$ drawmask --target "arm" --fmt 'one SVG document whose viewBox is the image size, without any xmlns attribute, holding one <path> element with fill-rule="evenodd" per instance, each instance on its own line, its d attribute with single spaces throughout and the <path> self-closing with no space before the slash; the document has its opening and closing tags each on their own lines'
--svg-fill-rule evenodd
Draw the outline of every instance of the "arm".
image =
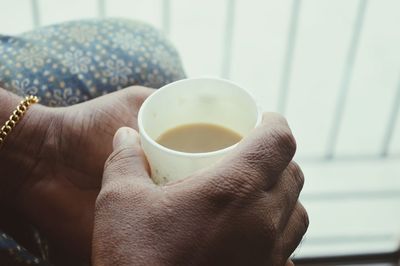
<svg viewBox="0 0 400 266">
<path fill-rule="evenodd" d="M 16 212 L 26 221 L 36 226 L 46 237 L 58 252 L 74 258 L 88 260 L 90 256 L 94 209 L 95 200 L 99 192 L 104 164 L 112 148 L 112 139 L 115 132 L 121 126 L 137 127 L 137 115 L 139 107 L 146 97 L 151 94 L 153 90 L 147 88 L 135 86 L 80 104 L 64 108 L 50 108 L 37 104 L 33 104 L 6 139 L 0 151 L 0 206 L 2 211 L 6 208 Z M 9 117 L 21 100 L 21 98 L 0 88 L 0 124 L 2 125 Z"/>
<path fill-rule="evenodd" d="M 33 104 L 29 109 L 13 130 L 7 137 L 0 150 L 0 166 L 1 172 L 0 181 L 2 185 L 0 188 L 0 202 L 6 203 L 7 206 L 18 204 L 17 202 L 8 202 L 9 196 L 17 193 L 18 185 L 25 181 L 28 175 L 32 170 L 37 162 L 36 158 L 45 144 L 47 132 L 53 119 L 52 113 L 47 110 L 47 108 L 38 104 Z M 0 125 L 3 126 L 22 99 L 22 98 L 1 88 L 0 89 Z"/>
</svg>

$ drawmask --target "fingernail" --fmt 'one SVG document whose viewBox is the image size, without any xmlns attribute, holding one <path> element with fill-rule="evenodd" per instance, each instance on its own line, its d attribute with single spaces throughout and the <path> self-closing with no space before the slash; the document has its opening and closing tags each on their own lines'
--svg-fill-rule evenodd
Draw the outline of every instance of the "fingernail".
<svg viewBox="0 0 400 266">
<path fill-rule="evenodd" d="M 113 141 L 113 146 L 114 150 L 120 147 L 125 146 L 134 145 L 138 143 L 139 141 L 139 136 L 137 132 L 133 129 L 128 127 L 122 127 L 116 132 Z"/>
</svg>

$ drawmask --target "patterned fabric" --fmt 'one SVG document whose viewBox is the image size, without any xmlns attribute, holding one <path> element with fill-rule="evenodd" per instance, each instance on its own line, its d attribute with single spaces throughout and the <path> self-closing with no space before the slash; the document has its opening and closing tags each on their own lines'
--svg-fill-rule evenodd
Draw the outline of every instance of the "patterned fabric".
<svg viewBox="0 0 400 266">
<path fill-rule="evenodd" d="M 67 106 L 81 102 L 133 85 L 140 85 L 156 88 L 185 77 L 178 54 L 174 48 L 157 30 L 146 24 L 120 19 L 105 19 L 103 20 L 94 20 L 76 21 L 45 27 L 13 37 L 0 35 L 0 86 L 22 96 L 29 94 L 36 95 L 41 98 L 41 103 L 50 106 Z M 48 258 L 51 252 L 37 232 L 33 230 L 34 238 L 41 256 L 35 256 L 18 244 L 9 236 L 0 230 L 0 266 L 23 265 L 49 265 Z M 27 225 L 27 231 L 32 227 Z"/>
<path fill-rule="evenodd" d="M 15 242 L 12 238 L 0 230 L 0 261 L 1 265 L 9 265 L 7 266 L 14 265 L 49 265 L 44 259 L 40 259 L 34 256 L 28 251 L 23 247 Z M 35 236 L 39 239 L 36 241 L 40 242 L 40 238 L 38 234 Z"/>
<path fill-rule="evenodd" d="M 19 95 L 33 94 L 39 96 L 42 104 L 53 106 L 65 106 L 78 103 L 131 85 L 141 85 L 158 88 L 175 80 L 183 78 L 184 74 L 178 54 L 172 45 L 159 32 L 149 25 L 128 20 L 118 19 L 75 21 L 42 28 L 14 37 L 0 35 L 0 81 L 4 87 Z"/>
</svg>

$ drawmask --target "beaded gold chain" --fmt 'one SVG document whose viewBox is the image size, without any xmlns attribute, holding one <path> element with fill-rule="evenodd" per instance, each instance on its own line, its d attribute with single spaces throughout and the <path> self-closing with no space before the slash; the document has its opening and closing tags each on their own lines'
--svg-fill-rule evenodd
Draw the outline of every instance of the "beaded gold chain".
<svg viewBox="0 0 400 266">
<path fill-rule="evenodd" d="M 5 139 L 24 115 L 28 109 L 30 105 L 34 104 L 39 102 L 39 101 L 38 97 L 34 96 L 26 96 L 20 103 L 10 117 L 1 128 L 0 131 L 0 147 L 1 147 Z"/>
</svg>

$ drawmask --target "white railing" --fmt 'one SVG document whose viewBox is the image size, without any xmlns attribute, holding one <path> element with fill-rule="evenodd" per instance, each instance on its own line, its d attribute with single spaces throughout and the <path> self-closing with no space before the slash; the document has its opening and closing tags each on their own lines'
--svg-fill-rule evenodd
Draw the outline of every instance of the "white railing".
<svg viewBox="0 0 400 266">
<path fill-rule="evenodd" d="M 191 71 L 194 65 L 198 64 L 193 54 L 201 52 L 196 46 L 191 50 L 182 40 L 181 34 L 189 34 L 175 32 L 175 28 L 179 22 L 173 18 L 181 13 L 193 12 L 194 17 L 197 10 L 185 10 L 189 7 L 181 0 L 152 0 L 148 1 L 138 0 L 85 0 L 72 3 L 79 11 L 79 4 L 84 2 L 89 3 L 99 18 L 118 15 L 118 11 L 122 11 L 127 8 L 133 10 L 141 6 L 147 6 L 147 17 L 150 13 L 150 8 L 154 8 L 154 16 L 159 16 L 157 26 L 179 46 L 183 46 L 185 50 L 182 54 L 189 74 L 212 74 L 246 83 L 249 79 L 238 78 L 232 70 L 234 65 L 241 64 L 232 59 L 238 53 L 233 46 L 238 44 L 239 34 L 237 30 L 237 16 L 247 11 L 238 8 L 238 4 L 259 5 L 261 9 L 272 6 L 269 2 L 274 1 L 240 0 L 229 0 L 201 1 L 209 6 L 210 11 L 218 7 L 221 16 L 220 27 L 213 29 L 213 22 L 218 21 L 211 17 L 210 32 L 217 30 L 222 37 L 217 40 L 207 40 L 207 42 L 215 42 L 214 47 L 220 46 L 215 53 L 220 59 L 210 60 L 209 64 L 214 66 L 214 70 L 210 70 L 203 61 L 201 70 Z M 393 5 L 393 9 L 400 8 L 394 1 L 352 0 L 354 1 L 319 1 L 325 3 L 327 7 L 340 5 L 347 9 L 354 9 L 353 22 L 349 22 L 351 36 L 345 48 L 346 52 L 338 55 L 343 57 L 336 97 L 329 99 L 321 99 L 321 101 L 334 101 L 334 108 L 324 115 L 330 115 L 329 129 L 324 132 L 325 144 L 322 140 L 313 144 L 309 139 L 299 151 L 300 155 L 311 145 L 324 146 L 324 149 L 311 156 L 306 151 L 302 157 L 313 159 L 324 158 L 328 160 L 340 157 L 349 158 L 346 153 L 337 152 L 337 146 L 342 137 L 340 133 L 343 128 L 343 118 L 351 112 L 347 107 L 354 104 L 354 100 L 349 103 L 348 98 L 355 67 L 357 67 L 357 57 L 368 9 L 371 4 L 380 6 Z M 275 67 L 281 69 L 273 88 L 277 91 L 273 104 L 269 103 L 264 104 L 265 109 L 275 110 L 287 115 L 291 119 L 289 100 L 296 82 L 293 78 L 294 67 L 298 67 L 293 62 L 296 53 L 302 53 L 297 50 L 299 29 L 301 22 L 307 15 L 302 14 L 304 8 L 308 10 L 310 5 L 318 5 L 318 1 L 312 0 L 289 0 L 283 1 L 289 10 L 286 15 L 287 27 L 280 30 L 286 33 L 284 47 L 276 52 L 282 54 L 279 65 Z M 380 118 L 379 128 L 385 127 L 384 133 L 371 137 L 372 143 L 380 142 L 379 148 L 375 148 L 373 152 L 355 154 L 351 151 L 351 157 L 383 158 L 400 155 L 400 141 L 393 142 L 396 134 L 399 117 L 400 89 L 400 78 L 389 103 L 384 103 L 391 106 L 389 115 Z M 30 5 L 32 27 L 37 27 L 50 22 L 43 23 L 43 9 L 47 12 L 61 12 L 56 10 L 47 10 L 48 0 L 0 0 L 0 6 L 4 12 L 8 6 L 17 6 Z M 257 96 L 270 88 L 262 88 L 262 84 L 250 88 Z M 16 13 L 15 20 L 4 24 L 11 26 L 21 20 L 30 20 Z M 392 25 L 393 29 L 393 34 L 397 36 L 397 41 L 400 46 L 400 35 L 396 25 Z M 194 21 L 198 24 L 202 23 L 207 24 L 208 14 L 204 12 L 202 21 Z M 295 131 L 303 132 L 307 128 L 294 125 Z M 131 18 L 136 18 L 138 13 L 132 12 Z M 186 1 L 198 6 L 198 1 Z M 254 41 L 263 38 L 261 33 Z M 252 14 L 247 14 L 248 19 L 252 20 Z M 253 67 L 264 67 L 261 63 Z M 400 74 L 400 70 L 396 64 L 396 71 Z M 307 132 L 303 135 L 311 136 L 311 132 Z M 57 2 L 69 2 L 65 0 L 57 0 Z M 216 72 L 215 61 L 219 66 Z M 354 145 L 348 140 L 349 146 Z M 353 150 L 360 148 L 355 145 Z M 14 7 L 14 12 L 20 9 Z M 305 64 L 300 67 L 310 67 Z M 246 72 L 252 70 L 243 68 Z M 91 17 L 94 11 L 90 10 Z M 148 20 L 154 22 L 155 18 Z M 301 119 L 307 120 L 309 118 L 305 117 Z M 318 41 L 317 35 L 314 41 Z M 264 75 L 270 75 L 267 71 Z M 300 133 L 300 145 L 302 141 Z M 276 8 L 281 5 L 275 4 Z M 376 87 L 371 89 L 380 90 Z M 383 19 L 385 14 L 381 13 Z M 80 13 L 85 14 L 81 9 Z M 326 51 L 331 53 L 336 51 Z"/>
<path fill-rule="evenodd" d="M 394 0 L 169 0 L 0 0 L 0 33 L 11 33 L 78 17 L 99 17 L 120 16 L 148 21 L 163 31 L 174 42 L 181 54 L 189 76 L 206 75 L 217 75 L 239 82 L 252 91 L 265 109 L 279 111 L 287 116 L 297 138 L 299 147 L 298 156 L 307 178 L 302 199 L 310 213 L 311 223 L 308 238 L 303 245 L 300 256 L 339 254 L 358 252 L 381 252 L 397 246 L 399 233 L 400 207 L 400 33 L 400 1 Z M 73 9 L 59 11 L 58 3 L 64 7 L 74 5 Z"/>
</svg>

